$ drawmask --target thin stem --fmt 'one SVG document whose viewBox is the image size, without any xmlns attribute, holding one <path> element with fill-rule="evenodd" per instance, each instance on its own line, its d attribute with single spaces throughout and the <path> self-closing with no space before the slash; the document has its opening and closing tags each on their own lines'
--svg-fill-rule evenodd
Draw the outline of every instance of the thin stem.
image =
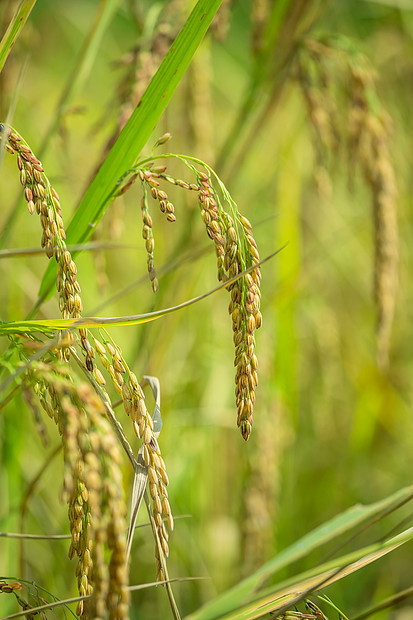
<svg viewBox="0 0 413 620">
<path fill-rule="evenodd" d="M 28 486 L 22 500 L 20 510 L 19 528 L 22 533 L 24 529 L 24 523 L 29 501 L 41 478 L 55 457 L 62 449 L 62 444 L 58 444 L 51 454 L 47 458 L 38 472 L 31 481 Z M 24 578 L 25 553 L 24 555 L 24 537 L 22 536 L 20 540 L 19 551 L 20 575 Z"/>
<path fill-rule="evenodd" d="M 76 362 L 88 379 L 102 400 L 106 410 L 109 419 L 132 465 L 135 472 L 139 466 L 134 454 L 133 450 L 128 441 L 122 427 L 117 418 L 110 403 L 107 399 L 102 389 L 85 367 L 74 349 L 71 347 L 71 352 Z M 145 488 L 144 499 L 158 552 L 162 568 L 164 572 L 167 582 L 169 580 L 165 557 L 159 539 L 158 534 L 149 499 Z M 172 589 L 168 583 L 167 583 L 166 588 L 171 607 L 175 620 L 180 620 L 181 617 L 173 595 Z"/>
<path fill-rule="evenodd" d="M 168 597 L 175 620 L 181 620 L 181 618 L 173 593 L 171 586 L 170 586 L 166 560 L 159 538 L 156 524 L 153 515 L 149 498 L 145 488 L 144 496 L 144 500 L 146 505 L 155 542 L 157 548 L 162 569 L 166 578 L 165 581 L 167 592 Z"/>
</svg>

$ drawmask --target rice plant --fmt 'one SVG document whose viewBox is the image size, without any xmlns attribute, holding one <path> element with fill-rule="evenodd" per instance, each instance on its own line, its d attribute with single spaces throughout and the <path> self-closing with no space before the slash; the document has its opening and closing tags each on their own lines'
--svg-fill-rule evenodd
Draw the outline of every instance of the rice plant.
<svg viewBox="0 0 413 620">
<path fill-rule="evenodd" d="M 376 3 L 330 4 L 304 0 L 233 2 L 216 0 L 145 2 L 43 3 L 6 1 L 0 8 L 0 146 L 2 215 L 0 223 L 1 323 L 0 617 L 141 618 L 327 620 L 334 618 L 361 618 L 399 606 L 409 614 L 410 507 L 413 491 L 409 485 L 410 331 L 405 311 L 409 288 L 409 126 L 407 9 Z"/>
</svg>

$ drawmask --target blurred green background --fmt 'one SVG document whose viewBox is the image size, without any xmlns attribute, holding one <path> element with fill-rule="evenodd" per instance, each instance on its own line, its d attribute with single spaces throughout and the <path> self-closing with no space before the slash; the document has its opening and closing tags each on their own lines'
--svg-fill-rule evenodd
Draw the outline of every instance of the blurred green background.
<svg viewBox="0 0 413 620">
<path fill-rule="evenodd" d="M 170 479 L 170 499 L 177 526 L 170 539 L 169 576 L 208 578 L 175 584 L 174 591 L 183 616 L 233 584 L 314 527 L 355 503 L 371 503 L 410 483 L 412 467 L 412 319 L 411 182 L 413 67 L 413 4 L 407 0 L 326 2 L 292 0 L 277 3 L 280 11 L 267 49 L 262 31 L 276 2 L 234 0 L 223 4 L 148 146 L 167 130 L 174 137 L 162 150 L 196 156 L 210 164 L 228 187 L 242 214 L 251 220 L 261 258 L 287 244 L 280 254 L 262 267 L 262 328 L 257 334 L 259 378 L 252 436 L 245 445 L 236 426 L 232 332 L 225 290 L 176 314 L 146 325 L 110 330 L 136 376 L 155 375 L 161 382 L 163 426 L 159 441 Z M 188 0 L 119 2 L 85 80 L 74 95 L 46 147 L 42 147 L 58 103 L 101 3 L 94 1 L 38 1 L 0 77 L 0 120 L 9 120 L 39 156 L 60 198 L 67 226 L 119 122 L 130 113 L 193 6 Z M 366 55 L 375 71 L 377 95 L 394 122 L 390 148 L 398 189 L 400 280 L 387 369 L 379 369 L 376 362 L 376 309 L 373 296 L 374 228 L 370 193 L 358 170 L 349 189 L 345 148 L 328 156 L 329 191 L 320 196 L 314 176 L 317 165 L 313 131 L 297 75 L 296 61 L 300 40 L 336 35 L 347 36 L 353 47 Z M 117 247 L 81 254 L 77 259 L 85 315 L 113 316 L 140 313 L 171 306 L 215 287 L 216 273 L 214 249 L 205 234 L 195 196 L 165 187 L 175 206 L 177 222 L 170 226 L 153 205 L 155 253 L 160 289 L 154 296 L 146 272 L 146 253 L 141 234 L 140 193 L 137 186 L 110 205 L 94 239 Z M 62 471 L 61 453 L 53 458 L 30 496 L 23 525 L 20 509 L 30 483 L 60 442 L 54 426 L 42 417 L 49 440 L 44 446 L 32 415 L 19 392 L 1 413 L 0 531 L 58 534 L 68 532 L 67 508 L 60 502 Z M 23 551 L 17 541 L 0 539 L 0 576 L 31 579 L 59 597 L 75 595 L 74 561 L 67 560 L 68 541 L 25 542 Z M 407 546 L 325 591 L 350 618 L 365 607 L 410 585 L 412 548 Z M 0 318 L 6 321 L 24 318 L 35 302 L 46 262 L 41 254 L 0 260 Z M 38 218 L 29 216 L 21 194 L 14 160 L 6 154 L 0 170 L 2 249 L 41 247 Z M 148 528 L 137 530 L 132 554 L 131 585 L 155 580 L 153 541 Z M 160 587 L 132 594 L 132 618 L 169 618 L 165 592 Z M 336 103 L 341 127 L 347 114 L 344 84 L 333 64 L 330 78 L 337 81 Z M 413 619 L 413 604 L 407 601 L 398 608 L 375 617 Z M 1 32 L 5 30 L 19 3 L 0 1 Z M 39 317 L 58 317 L 56 298 L 43 305 Z M 0 597 L 0 617 L 17 609 L 9 597 Z M 185 169 L 167 161 L 168 171 L 191 182 Z M 125 493 L 130 494 L 132 476 L 125 461 Z M 386 532 L 378 526 L 365 537 L 370 542 Z M 249 108 L 238 117 L 250 88 L 254 88 Z M 296 570 L 312 566 L 322 555 L 303 561 Z M 132 441 L 128 421 L 119 409 L 119 417 Z M 409 517 L 408 507 L 393 522 Z"/>
</svg>

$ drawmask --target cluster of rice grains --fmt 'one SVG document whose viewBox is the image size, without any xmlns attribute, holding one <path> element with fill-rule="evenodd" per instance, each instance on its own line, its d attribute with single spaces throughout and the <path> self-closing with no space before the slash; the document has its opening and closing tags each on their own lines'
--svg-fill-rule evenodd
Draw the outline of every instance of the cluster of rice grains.
<svg viewBox="0 0 413 620">
<path fill-rule="evenodd" d="M 150 192 L 152 199 L 158 202 L 160 211 L 164 214 L 168 222 L 172 223 L 176 221 L 175 211 L 173 203 L 169 200 L 166 192 L 160 188 L 160 181 L 162 180 L 186 190 L 192 190 L 199 191 L 198 185 L 194 184 L 190 184 L 165 174 L 166 166 L 155 166 L 149 163 L 148 167 L 142 168 L 136 168 L 136 172 L 130 176 L 129 180 L 117 191 L 116 196 L 122 195 L 139 179 L 141 183 L 142 191 L 141 205 L 142 221 L 142 236 L 145 241 L 145 245 L 147 253 L 147 268 L 153 291 L 157 292 L 159 285 L 156 275 L 154 256 L 155 242 L 153 234 L 153 222 L 149 207 L 148 196 Z M 163 144 L 169 140 L 171 136 L 168 132 L 162 136 L 157 142 L 155 146 Z"/>
<path fill-rule="evenodd" d="M 59 198 L 58 194 L 51 185 L 40 162 L 19 134 L 0 123 L 0 138 L 5 138 L 4 148 L 8 153 L 17 155 L 17 163 L 20 175 L 20 180 L 30 215 L 36 212 L 39 216 L 43 232 L 41 241 L 41 245 L 45 250 L 46 255 L 50 258 L 54 256 L 58 266 L 57 281 L 56 285 L 59 293 L 59 305 L 63 318 L 80 318 L 82 307 L 82 301 L 80 295 L 81 289 L 76 277 L 77 268 L 65 243 L 66 234 L 64 228 Z M 91 348 L 87 336 L 87 330 L 82 328 L 79 332 L 82 346 L 85 356 L 85 363 L 88 370 L 93 370 L 93 362 L 94 352 Z M 61 340 L 60 345 L 57 351 L 58 356 L 64 356 L 67 361 L 70 354 L 68 346 L 72 343 L 73 338 L 69 332 Z"/>
<path fill-rule="evenodd" d="M 294 610 L 288 610 L 281 614 L 276 616 L 276 620 L 328 620 L 328 618 L 317 605 L 310 600 L 305 600 L 306 608 L 307 608 L 305 613 Z"/>
<path fill-rule="evenodd" d="M 161 212 L 165 214 L 168 222 L 176 222 L 173 203 L 168 200 L 168 196 L 164 190 L 159 189 L 159 182 L 160 174 L 165 171 L 166 166 L 161 166 L 150 170 L 139 170 L 138 174 L 140 179 L 143 191 L 141 202 L 142 217 L 143 223 L 142 235 L 145 240 L 147 255 L 147 267 L 152 286 L 154 292 L 158 291 L 158 281 L 156 277 L 154 258 L 154 241 L 152 229 L 152 220 L 147 199 L 148 188 L 153 199 L 158 201 Z"/>
<path fill-rule="evenodd" d="M 317 158 L 316 181 L 322 194 L 330 193 L 327 160 L 329 153 L 335 153 L 341 143 L 347 145 L 348 155 L 349 181 L 352 186 L 357 166 L 361 170 L 372 197 L 375 251 L 374 266 L 374 290 L 377 309 L 377 362 L 382 369 L 388 365 L 389 350 L 398 284 L 398 255 L 397 195 L 394 169 L 390 152 L 391 119 L 379 103 L 375 88 L 374 73 L 366 58 L 350 47 L 335 47 L 334 43 L 306 40 L 300 55 L 298 76 L 311 123 L 314 129 Z M 337 93 L 346 100 L 348 111 L 347 117 L 338 122 L 340 109 L 335 103 Z"/>
<path fill-rule="evenodd" d="M 245 440 L 249 438 L 253 422 L 253 411 L 255 399 L 255 389 L 258 384 L 257 365 L 257 358 L 255 354 L 255 330 L 262 325 L 262 317 L 260 311 L 260 284 L 261 276 L 260 267 L 258 266 L 226 287 L 231 296 L 229 311 L 232 318 L 233 336 L 235 348 L 236 384 L 235 393 L 238 412 L 237 423 Z M 199 190 L 198 197 L 202 218 L 209 236 L 214 242 L 217 257 L 218 279 L 224 283 L 260 261 L 250 222 L 241 215 L 234 213 L 235 219 L 223 210 L 219 203 L 219 199 L 207 174 L 198 173 Z"/>
<path fill-rule="evenodd" d="M 104 416 L 105 412 L 101 401 L 85 383 L 77 391 L 70 378 L 69 367 L 65 372 L 60 368 L 58 374 L 65 387 L 62 393 L 61 383 L 54 381 L 55 373 L 49 374 L 48 380 L 36 378 L 32 383 L 44 409 L 56 423 L 62 436 L 66 462 L 70 456 L 72 464 L 65 476 L 64 489 L 70 506 L 69 515 L 72 537 L 69 557 L 79 556 L 77 572 L 80 596 L 93 594 L 87 613 L 100 616 L 109 608 L 111 617 L 127 617 L 128 597 L 128 573 L 126 552 L 125 502 L 119 497 L 122 487 L 119 465 L 120 456 L 114 434 Z M 40 218 L 43 231 L 41 244 L 49 258 L 54 257 L 58 264 L 57 287 L 60 296 L 59 303 L 63 318 L 81 318 L 82 304 L 76 266 L 65 244 L 65 234 L 58 194 L 51 186 L 39 161 L 17 133 L 0 125 L 1 135 L 5 137 L 4 149 L 11 154 L 16 154 L 21 181 L 30 214 L 36 211 Z M 90 345 L 86 328 L 80 328 L 79 333 L 87 370 L 93 373 L 100 386 L 106 382 L 94 363 L 95 349 Z M 70 357 L 70 346 L 74 344 L 74 336 L 69 332 L 60 335 L 59 345 L 54 352 L 57 358 L 68 361 Z M 108 369 L 116 388 L 120 386 L 122 364 L 116 358 Z M 107 568 L 103 544 L 113 552 Z M 49 360 L 45 367 L 37 367 L 37 374 L 41 371 L 44 375 L 53 361 Z M 79 615 L 83 615 L 83 601 L 78 608 Z M 164 504 L 171 513 L 166 498 Z"/>
<path fill-rule="evenodd" d="M 120 447 L 106 418 L 102 401 L 87 383 L 74 383 L 68 366 L 51 361 L 32 363 L 26 378 L 39 397 L 42 407 L 57 425 L 63 441 L 65 470 L 64 475 L 64 497 L 69 505 L 69 520 L 72 539 L 68 557 L 79 557 L 76 572 L 80 596 L 93 596 L 78 603 L 77 613 L 81 618 L 104 617 L 108 610 L 110 618 L 128 618 L 129 593 L 126 548 L 126 513 L 122 490 Z M 109 552 L 110 558 L 109 563 L 106 556 Z"/>
<path fill-rule="evenodd" d="M 235 379 L 236 387 L 235 392 L 238 412 L 237 423 L 245 440 L 249 438 L 253 422 L 253 411 L 255 399 L 255 390 L 258 384 L 257 368 L 258 364 L 255 352 L 255 330 L 262 325 L 262 316 L 260 312 L 260 284 L 261 276 L 259 255 L 249 220 L 239 214 L 235 204 L 221 183 L 221 189 L 232 210 L 233 217 L 223 209 L 219 196 L 212 184 L 210 175 L 196 170 L 187 160 L 182 160 L 196 176 L 197 183 L 188 183 L 166 174 L 166 166 L 154 166 L 152 162 L 144 168 L 137 165 L 128 181 L 118 190 L 117 195 L 122 195 L 139 177 L 143 190 L 141 204 L 143 224 L 142 234 L 146 244 L 148 270 L 153 290 L 157 291 L 158 285 L 154 265 L 154 242 L 152 228 L 153 224 L 149 209 L 147 195 L 149 190 L 153 199 L 159 203 L 160 210 L 165 214 L 168 221 L 172 222 L 176 220 L 174 206 L 168 199 L 167 193 L 159 187 L 161 180 L 183 189 L 197 192 L 201 214 L 208 236 L 214 242 L 217 259 L 218 281 L 225 282 L 247 270 L 248 272 L 226 286 L 231 296 L 229 307 L 234 334 L 236 375 Z"/>
<path fill-rule="evenodd" d="M 169 554 L 168 541 L 168 533 L 165 526 L 164 519 L 166 519 L 171 530 L 175 527 L 168 498 L 167 486 L 169 482 L 166 469 L 154 431 L 153 420 L 146 407 L 144 393 L 135 375 L 129 368 L 121 353 L 121 349 L 108 341 L 103 344 L 95 338 L 94 344 L 102 365 L 110 374 L 115 387 L 122 398 L 125 411 L 132 421 L 134 430 L 137 437 L 143 440 L 143 459 L 148 472 L 149 490 L 153 505 L 153 514 L 162 551 L 167 558 Z M 160 560 L 158 549 L 156 545 L 157 572 L 160 582 L 165 579 Z M 105 384 L 100 372 L 95 368 L 95 377 L 101 385 Z"/>
<path fill-rule="evenodd" d="M 314 178 L 319 194 L 328 199 L 331 195 L 331 182 L 328 171 L 330 162 L 330 156 L 337 153 L 341 141 L 338 121 L 330 73 L 331 69 L 328 64 L 330 58 L 324 51 L 324 47 L 318 45 L 317 41 L 307 40 L 298 58 L 297 69 L 297 76 L 304 99 L 313 132 L 313 141 L 316 159 Z"/>
<path fill-rule="evenodd" d="M 106 382 L 103 372 L 108 374 L 116 391 L 121 395 L 125 411 L 130 418 L 136 435 L 142 442 L 141 454 L 148 473 L 148 487 L 152 502 L 157 534 L 156 554 L 158 579 L 165 580 L 164 558 L 169 556 L 167 523 L 172 531 L 174 523 L 168 498 L 168 478 L 142 388 L 114 342 L 107 339 L 89 341 L 87 329 L 79 328 L 80 340 L 85 359 L 84 365 L 100 387 L 101 398 L 86 384 L 75 384 L 68 367 L 59 362 L 70 360 L 70 348 L 76 343 L 72 332 L 62 333 L 58 347 L 42 361 L 31 365 L 28 371 L 28 386 L 38 395 L 42 407 L 56 423 L 63 440 L 65 459 L 64 493 L 69 505 L 69 515 L 72 538 L 69 557 L 78 556 L 77 576 L 80 595 L 92 597 L 79 603 L 78 614 L 82 617 L 101 616 L 106 608 L 113 618 L 126 617 L 129 602 L 125 528 L 125 504 L 120 495 L 122 486 L 119 447 L 105 415 L 104 400 L 112 401 L 104 389 Z M 123 194 L 136 180 L 140 181 L 143 192 L 141 207 L 148 270 L 153 290 L 158 288 L 154 262 L 154 242 L 148 196 L 155 201 L 169 223 L 176 220 L 174 207 L 160 183 L 170 184 L 196 193 L 207 234 L 214 242 L 217 257 L 218 279 L 224 283 L 237 277 L 226 286 L 231 296 L 229 308 L 234 331 L 238 425 L 245 440 L 251 431 L 256 387 L 258 383 L 254 331 L 261 326 L 259 257 L 249 221 L 238 213 L 235 205 L 221 184 L 221 189 L 232 210 L 232 217 L 223 209 L 209 175 L 188 166 L 196 176 L 196 183 L 188 183 L 166 174 L 166 166 L 149 165 L 134 169 L 129 180 L 116 194 Z M 59 198 L 46 176 L 41 164 L 18 133 L 0 124 L 0 134 L 6 151 L 16 155 L 22 185 L 29 212 L 39 214 L 43 231 L 42 244 L 48 257 L 54 257 L 58 265 L 57 284 L 60 308 L 63 318 L 80 318 L 82 309 L 76 266 L 65 243 L 65 235 Z M 171 137 L 167 133 L 157 143 L 161 144 Z M 107 565 L 105 548 L 111 552 L 110 561 Z"/>
<path fill-rule="evenodd" d="M 126 588 L 128 577 L 124 520 L 125 504 L 118 496 L 122 487 L 120 475 L 118 449 L 114 434 L 104 417 L 105 413 L 102 401 L 85 384 L 77 391 L 71 382 L 69 372 L 59 368 L 60 380 L 64 376 L 65 394 L 59 391 L 60 383 L 39 378 L 31 381 L 45 411 L 56 423 L 62 436 L 66 460 L 70 459 L 71 467 L 66 471 L 64 487 L 70 507 L 69 512 L 72 540 L 69 556 L 79 556 L 77 573 L 80 596 L 93 594 L 87 613 L 99 616 L 108 608 L 112 617 L 127 617 L 128 594 Z M 130 372 L 119 348 L 107 341 L 104 346 L 96 339 L 91 347 L 86 329 L 79 328 L 80 341 L 85 357 L 85 366 L 102 388 L 106 383 L 104 376 L 94 362 L 97 353 L 115 388 L 122 396 L 125 410 L 132 420 L 136 436 L 143 440 L 143 457 L 148 470 L 149 489 L 153 504 L 153 513 L 162 552 L 168 556 L 168 535 L 163 519 L 173 528 L 173 519 L 168 499 L 167 489 L 168 479 L 158 443 L 153 433 L 153 421 L 146 408 L 143 391 L 134 374 Z M 63 318 L 80 318 L 82 310 L 80 287 L 76 278 L 77 268 L 65 243 L 65 234 L 58 194 L 51 186 L 39 161 L 17 133 L 0 125 L 0 135 L 5 136 L 5 150 L 11 154 L 16 154 L 21 182 L 30 213 L 38 212 L 43 230 L 42 243 L 48 257 L 54 256 L 58 264 L 57 288 L 60 294 L 59 303 Z M 69 331 L 62 336 L 55 353 L 58 360 L 69 361 L 74 338 Z M 148 174 L 147 182 L 169 221 L 174 221 L 173 208 L 166 195 L 160 191 L 156 195 L 154 182 Z M 113 551 L 108 569 L 105 563 L 104 543 Z M 148 262 L 149 273 L 154 273 L 153 249 L 148 241 L 147 246 L 148 254 L 152 254 L 152 262 Z M 164 580 L 159 551 L 157 551 L 158 578 Z M 78 608 L 79 615 L 83 615 L 83 601 Z M 49 367 L 38 367 L 44 374 Z M 147 213 L 145 221 L 151 225 L 150 217 Z M 110 403 L 109 395 L 104 393 Z"/>
</svg>

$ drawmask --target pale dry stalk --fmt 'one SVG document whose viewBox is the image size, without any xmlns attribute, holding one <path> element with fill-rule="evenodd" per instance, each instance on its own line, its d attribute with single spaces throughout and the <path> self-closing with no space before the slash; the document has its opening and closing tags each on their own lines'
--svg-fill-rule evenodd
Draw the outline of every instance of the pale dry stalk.
<svg viewBox="0 0 413 620">
<path fill-rule="evenodd" d="M 366 182 L 371 187 L 375 238 L 374 291 L 378 311 L 377 330 L 377 359 L 380 367 L 385 369 L 388 364 L 390 341 L 395 309 L 396 296 L 398 287 L 398 273 L 399 251 L 397 213 L 397 193 L 394 170 L 389 147 L 391 128 L 391 119 L 382 109 L 376 115 L 372 112 L 368 97 L 373 87 L 371 74 L 367 70 L 360 67 L 352 67 L 351 73 L 352 79 L 352 103 L 349 115 L 349 158 L 360 162 Z"/>
<path fill-rule="evenodd" d="M 253 0 L 251 7 L 252 37 L 252 51 L 257 55 L 261 52 L 265 44 L 264 37 L 266 27 L 270 18 L 272 5 L 270 0 Z"/>
</svg>

